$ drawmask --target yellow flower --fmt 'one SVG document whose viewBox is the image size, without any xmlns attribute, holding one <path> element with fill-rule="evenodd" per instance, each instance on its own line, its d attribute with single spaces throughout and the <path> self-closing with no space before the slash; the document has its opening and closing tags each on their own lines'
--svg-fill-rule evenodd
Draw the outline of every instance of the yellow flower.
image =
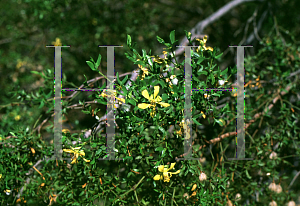
<svg viewBox="0 0 300 206">
<path fill-rule="evenodd" d="M 19 121 L 21 117 L 22 116 L 18 115 L 16 117 L 15 115 L 15 120 L 18 121 Z"/>
<path fill-rule="evenodd" d="M 54 41 L 51 43 L 55 46 L 62 46 L 60 38 L 56 38 L 56 41 Z"/>
<path fill-rule="evenodd" d="M 83 159 L 84 161 L 89 162 L 91 161 L 89 160 L 85 160 L 87 159 L 83 158 L 84 155 L 85 157 L 85 152 L 82 150 L 80 150 L 81 147 L 74 148 L 70 147 L 73 149 L 63 149 L 63 151 L 68 153 L 72 153 L 75 155 L 72 158 L 73 162 L 72 160 L 71 164 L 76 163 L 79 161 L 77 160 L 80 155 Z"/>
<path fill-rule="evenodd" d="M 193 191 L 197 188 L 197 184 L 194 184 L 191 190 L 192 191 Z"/>
<path fill-rule="evenodd" d="M 18 69 L 26 65 L 28 63 L 25 61 L 23 61 L 19 59 L 16 61 L 18 62 L 16 66 L 17 70 Z"/>
<path fill-rule="evenodd" d="M 200 112 L 204 115 L 202 115 L 205 120 L 206 116 L 203 112 L 203 111 Z"/>
<path fill-rule="evenodd" d="M 2 178 L 2 174 L 0 174 L 0 180 Z"/>
<path fill-rule="evenodd" d="M 169 78 L 166 78 L 166 82 L 169 82 L 169 87 L 172 88 L 173 88 L 172 85 L 173 85 L 171 81 L 172 80 L 176 78 L 176 76 L 175 75 L 171 75 L 169 80 Z M 173 93 L 175 92 L 171 91 L 172 94 L 175 94 Z M 170 79 L 171 79 L 171 80 L 170 81 Z"/>
<path fill-rule="evenodd" d="M 148 73 L 148 69 L 143 67 L 142 66 L 138 64 L 138 66 L 143 72 L 141 79 L 142 80 L 146 77 L 144 76 L 150 74 Z M 138 58 L 137 60 L 139 60 Z"/>
<path fill-rule="evenodd" d="M 62 132 L 65 133 L 69 132 L 70 134 L 70 130 L 68 129 L 62 129 Z"/>
<path fill-rule="evenodd" d="M 176 174 L 180 173 L 180 170 L 179 170 L 175 172 L 167 172 L 172 169 L 173 169 L 176 163 L 171 163 L 171 165 L 169 169 L 165 168 L 166 166 L 167 168 L 167 165 L 163 166 L 165 165 L 160 165 L 158 168 L 159 172 L 164 173 L 161 175 L 162 174 L 154 175 L 156 176 L 152 179 L 157 180 L 162 180 L 163 178 L 164 182 L 169 182 L 171 177 L 172 177 L 172 174 Z"/>
<path fill-rule="evenodd" d="M 142 93 L 143 96 L 150 101 L 150 104 L 142 103 L 138 104 L 138 107 L 141 109 L 145 109 L 151 107 L 155 108 L 154 109 L 153 113 L 152 111 L 151 113 L 151 117 L 154 117 L 156 103 L 157 103 L 164 107 L 168 107 L 171 105 L 167 103 L 162 103 L 162 98 L 159 96 L 157 96 L 159 92 L 159 86 L 154 86 L 154 95 L 151 95 L 149 98 L 149 92 L 148 94 L 147 90 L 143 90 Z"/>
<path fill-rule="evenodd" d="M 3 191 L 6 193 L 10 193 L 12 191 L 8 189 L 7 189 Z"/>
<path fill-rule="evenodd" d="M 103 91 L 100 96 L 105 97 L 109 96 L 110 98 L 113 94 L 115 98 L 121 102 L 118 102 L 118 103 L 122 104 L 122 102 L 125 103 L 125 99 L 116 97 L 117 93 L 116 95 L 116 90 L 107 89 L 107 91 Z M 116 109 L 116 107 L 114 104 L 114 108 Z"/>
<path fill-rule="evenodd" d="M 202 48 L 204 48 L 204 50 L 208 50 L 213 51 L 213 48 L 211 47 L 206 47 L 206 45 L 205 45 L 207 41 L 207 37 L 206 34 L 203 38 L 203 40 L 197 39 L 196 40 L 200 42 L 200 46 L 196 49 L 196 52 L 200 52 L 198 51 Z"/>
</svg>

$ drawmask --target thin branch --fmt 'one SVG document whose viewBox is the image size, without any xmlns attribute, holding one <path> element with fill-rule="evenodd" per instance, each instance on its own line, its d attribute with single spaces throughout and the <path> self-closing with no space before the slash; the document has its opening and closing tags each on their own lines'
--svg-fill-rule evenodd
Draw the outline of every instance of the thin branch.
<svg viewBox="0 0 300 206">
<path fill-rule="evenodd" d="M 263 112 L 260 112 L 254 115 L 254 119 L 250 120 L 250 122 L 246 124 L 245 129 L 245 130 L 260 117 L 264 114 L 272 109 L 274 105 L 278 100 L 280 97 L 288 93 L 292 86 L 292 83 L 285 88 L 286 91 L 283 91 L 274 98 L 272 102 L 274 102 L 268 106 L 268 108 L 267 106 Z M 236 131 L 232 132 L 229 132 L 225 134 L 221 135 L 218 136 L 218 137 L 208 141 L 209 144 L 211 144 L 219 142 L 223 139 L 231 136 L 235 136 L 236 135 Z M 192 148 L 191 146 L 188 152 L 183 154 L 178 157 L 174 158 L 178 161 L 179 161 L 178 159 L 179 157 L 183 157 L 190 153 L 190 151 Z M 201 145 L 198 150 L 200 150 L 205 147 L 207 146 L 205 145 Z M 194 140 L 192 144 L 193 146 L 194 144 Z M 237 130 L 240 132 L 241 132 L 241 130 Z"/>
<path fill-rule="evenodd" d="M 200 22 L 190 31 L 192 35 L 192 36 L 196 36 L 200 35 L 207 26 L 215 21 L 220 18 L 232 9 L 237 6 L 241 4 L 246 2 L 257 1 L 264 1 L 262 0 L 235 0 L 230 2 L 224 6 L 207 18 Z M 130 79 L 131 80 L 126 82 L 125 87 L 127 88 L 131 86 L 131 81 L 135 82 L 138 76 L 140 70 L 139 68 L 130 73 L 132 74 Z M 184 51 L 184 47 L 179 47 L 179 48 L 175 50 L 175 54 L 182 54 Z M 185 36 L 180 43 L 179 45 L 185 45 L 189 42 L 188 41 Z M 96 131 L 96 133 L 101 130 L 100 129 L 101 125 L 105 124 L 105 122 L 100 122 L 97 127 L 95 131 Z M 91 135 L 91 130 L 90 130 L 85 133 L 84 137 L 87 138 Z M 101 120 L 105 120 L 107 119 L 107 115 L 105 115 L 99 119 Z M 110 110 L 110 116 L 113 112 L 115 113 L 118 111 Z M 119 94 L 118 98 L 124 98 L 124 96 Z M 161 58 L 164 58 L 164 54 L 158 56 Z M 116 107 L 118 108 L 119 106 L 117 103 Z M 164 73 L 165 77 L 166 73 Z"/>
<path fill-rule="evenodd" d="M 223 16 L 228 12 L 237 6 L 241 4 L 246 2 L 257 1 L 264 1 L 262 0 L 233 0 L 221 8 L 216 12 L 211 15 L 204 20 L 198 23 L 191 31 L 192 35 L 195 34 L 201 34 L 207 26 L 211 24 Z"/>
<path fill-rule="evenodd" d="M 101 77 L 97 77 L 88 81 L 87 82 L 88 86 L 92 85 L 92 84 L 101 79 L 102 79 L 106 78 L 102 76 Z M 76 91 L 72 93 L 73 94 L 64 98 L 68 99 L 74 97 L 74 95 L 78 93 L 78 91 Z M 118 76 L 121 77 L 126 76 L 131 74 L 131 72 L 129 72 L 125 73 Z M 81 88 L 85 85 L 83 83 L 79 88 Z"/>
<path fill-rule="evenodd" d="M 298 176 L 299 176 L 300 172 L 299 170 L 298 172 L 295 176 L 290 184 L 287 189 L 289 190 L 290 188 L 293 184 Z"/>
<path fill-rule="evenodd" d="M 253 32 L 251 34 L 247 39 L 245 42 L 245 44 L 249 44 L 254 40 L 255 32 L 255 28 L 257 33 L 258 33 L 258 32 L 261 28 L 262 24 L 266 17 L 268 12 L 268 10 L 266 10 L 261 16 L 261 17 L 257 25 L 257 28 L 255 27 Z"/>
<path fill-rule="evenodd" d="M 26 182 L 22 188 L 21 188 L 19 193 L 17 195 L 18 200 L 19 199 L 23 192 L 24 188 L 28 183 L 29 185 L 30 180 L 29 176 L 26 180 Z M 39 160 L 32 168 L 31 167 L 28 173 L 26 173 L 26 175 L 30 175 L 33 171 L 33 167 L 37 167 L 43 160 Z"/>
</svg>

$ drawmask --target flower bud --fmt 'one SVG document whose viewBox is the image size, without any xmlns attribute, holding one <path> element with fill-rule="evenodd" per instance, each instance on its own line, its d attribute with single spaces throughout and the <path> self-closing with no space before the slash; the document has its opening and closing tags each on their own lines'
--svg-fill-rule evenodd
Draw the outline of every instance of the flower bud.
<svg viewBox="0 0 300 206">
<path fill-rule="evenodd" d="M 276 191 L 277 189 L 277 187 L 275 183 L 271 183 L 268 188 L 272 191 Z"/>
<path fill-rule="evenodd" d="M 279 185 L 276 186 L 276 191 L 277 193 L 281 193 L 282 191 L 282 187 Z"/>
<path fill-rule="evenodd" d="M 183 196 L 184 198 L 189 199 L 189 195 L 186 193 L 184 193 Z"/>
<path fill-rule="evenodd" d="M 206 174 L 202 172 L 201 173 L 199 177 L 199 179 L 201 182 L 206 180 L 207 178 Z"/>
<path fill-rule="evenodd" d="M 296 206 L 296 203 L 293 201 L 289 201 L 287 205 L 288 206 Z"/>
<path fill-rule="evenodd" d="M 241 199 L 241 194 L 239 193 L 237 193 L 235 197 L 235 201 L 240 201 Z"/>
<path fill-rule="evenodd" d="M 206 159 L 205 157 L 201 158 L 199 160 L 201 163 L 205 163 Z"/>
<path fill-rule="evenodd" d="M 269 206 L 277 206 L 277 204 L 273 199 L 273 201 L 269 203 Z"/>
<path fill-rule="evenodd" d="M 277 153 L 273 151 L 270 155 L 269 158 L 272 159 L 276 159 L 277 157 Z"/>
<path fill-rule="evenodd" d="M 227 181 L 226 189 L 227 187 L 228 189 L 230 185 L 230 181 Z"/>
</svg>

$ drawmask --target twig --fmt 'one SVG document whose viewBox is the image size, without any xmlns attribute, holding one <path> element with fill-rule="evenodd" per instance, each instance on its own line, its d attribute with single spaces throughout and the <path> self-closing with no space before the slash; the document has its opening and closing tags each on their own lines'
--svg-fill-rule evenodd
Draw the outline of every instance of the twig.
<svg viewBox="0 0 300 206">
<path fill-rule="evenodd" d="M 299 176 L 300 172 L 299 170 L 298 172 L 295 176 L 290 184 L 287 189 L 289 190 L 290 188 L 293 184 L 298 176 Z"/>
<path fill-rule="evenodd" d="M 229 11 L 235 7 L 242 3 L 254 1 L 264 1 L 262 0 L 235 0 L 230 2 L 224 6 L 207 18 L 200 22 L 190 31 L 192 35 L 192 36 L 196 36 L 200 35 L 207 26 L 215 21 L 224 15 Z M 127 88 L 132 85 L 130 81 L 135 82 L 138 76 L 140 70 L 139 68 L 130 73 L 132 74 L 130 79 L 131 80 L 126 82 L 125 87 Z M 175 50 L 175 55 L 177 54 L 178 55 L 183 53 L 184 51 L 184 47 L 179 47 L 179 48 Z M 185 36 L 181 41 L 179 45 L 185 45 L 189 42 L 188 41 Z M 100 130 L 101 125 L 105 124 L 105 122 L 100 122 L 95 130 L 97 134 Z M 91 130 L 90 130 L 85 133 L 84 137 L 87 138 L 91 135 Z M 99 119 L 101 120 L 105 120 L 107 119 L 107 115 L 105 115 Z M 117 111 L 111 110 L 109 115 L 112 115 L 113 112 L 117 114 Z M 124 96 L 119 94 L 118 98 L 124 98 Z M 164 58 L 164 54 L 158 56 L 161 58 Z M 117 103 L 116 107 L 118 108 L 119 106 Z M 165 75 L 167 73 L 164 73 L 164 77 Z"/>
<path fill-rule="evenodd" d="M 245 129 L 245 130 L 261 116 L 266 113 L 266 112 L 271 110 L 276 102 L 277 102 L 280 97 L 288 93 L 292 86 L 291 87 L 292 83 L 285 88 L 286 91 L 283 91 L 273 99 L 273 103 L 268 106 L 263 112 L 260 112 L 254 115 L 254 119 L 250 120 L 250 122 L 246 124 Z M 219 142 L 223 139 L 231 136 L 235 136 L 236 134 L 235 130 L 234 132 L 229 132 L 225 134 L 218 136 L 218 137 L 208 141 L 209 144 L 211 144 Z M 189 154 L 192 148 L 191 146 L 188 152 L 181 155 L 179 157 L 183 157 Z M 198 150 L 200 150 L 205 147 L 207 146 L 205 145 L 201 145 Z M 178 162 L 179 161 L 178 157 L 175 158 Z M 193 146 L 194 144 L 194 140 L 192 144 Z M 242 130 L 238 130 L 239 132 Z"/>
<path fill-rule="evenodd" d="M 88 81 L 87 82 L 87 83 L 89 86 L 96 82 L 97 81 L 101 79 L 103 79 L 106 77 L 102 76 L 101 77 L 97 77 Z M 73 94 L 64 98 L 68 98 L 67 99 L 71 98 L 76 94 L 77 94 L 78 91 L 76 91 L 72 93 Z M 124 76 L 132 74 L 130 73 L 132 72 L 129 72 L 119 75 L 119 77 L 123 77 Z M 81 88 L 85 85 L 83 83 L 79 88 Z"/>
<path fill-rule="evenodd" d="M 29 176 L 26 180 L 26 183 L 22 187 L 20 191 L 17 196 L 18 200 L 22 194 L 23 191 L 25 186 L 28 184 L 29 184 L 30 180 Z M 26 175 L 30 175 L 33 171 L 33 168 L 37 167 L 43 160 L 39 160 L 32 168 L 31 167 L 28 173 L 26 173 Z"/>
<path fill-rule="evenodd" d="M 246 2 L 257 1 L 264 1 L 262 0 L 233 0 L 221 8 L 216 12 L 211 15 L 204 20 L 198 23 L 191 31 L 192 35 L 198 33 L 196 34 L 200 34 L 204 32 L 202 31 L 210 24 L 211 24 L 223 16 L 232 9 L 241 4 Z"/>
<path fill-rule="evenodd" d="M 257 25 L 257 29 L 255 26 L 254 30 L 255 28 L 257 33 L 261 28 L 262 24 L 265 19 L 268 12 L 268 10 L 266 10 L 261 16 L 261 17 Z M 249 36 L 245 42 L 245 44 L 250 44 L 253 40 L 255 35 L 254 32 L 256 31 L 253 31 L 250 36 Z"/>
<path fill-rule="evenodd" d="M 120 199 L 122 199 L 125 195 L 134 190 L 135 192 L 136 189 L 143 180 L 145 177 L 146 176 L 143 176 L 136 185 L 135 185 L 129 190 L 122 195 L 121 194 Z"/>
</svg>

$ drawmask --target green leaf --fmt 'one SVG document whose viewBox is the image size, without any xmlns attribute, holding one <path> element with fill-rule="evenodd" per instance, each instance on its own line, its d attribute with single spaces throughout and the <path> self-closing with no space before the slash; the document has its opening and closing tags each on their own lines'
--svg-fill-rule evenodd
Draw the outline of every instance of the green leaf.
<svg viewBox="0 0 300 206">
<path fill-rule="evenodd" d="M 175 30 L 173 30 L 172 32 L 171 30 L 170 36 L 171 44 L 174 44 L 175 40 Z"/>
<path fill-rule="evenodd" d="M 164 150 L 164 148 L 163 147 L 159 147 L 155 149 L 155 151 L 159 151 L 159 152 Z"/>
<path fill-rule="evenodd" d="M 190 42 L 191 40 L 191 33 L 185 30 L 184 30 L 187 38 Z"/>
<path fill-rule="evenodd" d="M 221 72 L 221 75 L 224 75 L 228 73 L 228 68 L 227 68 Z"/>
<path fill-rule="evenodd" d="M 197 64 L 200 64 L 204 59 L 205 61 L 205 57 L 200 56 L 198 59 Z M 196 53 L 195 52 L 195 54 L 196 54 Z"/>
<path fill-rule="evenodd" d="M 94 71 L 95 71 L 94 64 L 92 62 L 88 61 L 86 61 L 86 62 L 90 68 Z"/>
<path fill-rule="evenodd" d="M 126 77 L 122 80 L 122 84 L 123 86 L 126 82 L 128 78 L 128 76 L 124 76 Z"/>
<path fill-rule="evenodd" d="M 128 47 L 132 48 L 131 47 L 131 36 L 129 35 L 127 35 L 127 43 Z"/>
<path fill-rule="evenodd" d="M 43 75 L 39 72 L 35 71 L 31 71 L 31 73 L 41 75 Z"/>
<path fill-rule="evenodd" d="M 84 195 L 84 191 L 82 191 L 79 195 L 79 196 L 83 196 Z"/>
<path fill-rule="evenodd" d="M 119 77 L 119 73 L 117 71 L 116 77 L 117 75 L 117 80 L 120 85 L 122 85 L 120 80 Z"/>
<path fill-rule="evenodd" d="M 158 125 L 158 129 L 164 134 L 166 133 L 165 129 L 163 127 L 159 126 Z"/>
<path fill-rule="evenodd" d="M 202 124 L 198 122 L 195 118 L 192 118 L 193 122 L 198 125 L 201 126 L 199 125 L 203 125 Z"/>
<path fill-rule="evenodd" d="M 158 36 L 157 37 L 158 42 L 163 43 L 165 43 L 163 39 Z"/>
<path fill-rule="evenodd" d="M 96 65 L 96 68 L 97 70 L 101 62 L 101 54 L 99 54 L 97 61 L 95 67 Z"/>
<path fill-rule="evenodd" d="M 248 172 L 248 170 L 246 170 L 246 174 L 247 178 L 252 179 Z"/>
<path fill-rule="evenodd" d="M 44 105 L 44 99 L 43 99 L 40 104 L 39 109 L 43 107 Z"/>
<path fill-rule="evenodd" d="M 220 57 L 224 54 L 222 53 L 217 56 L 215 56 L 215 59 L 221 58 Z"/>
</svg>

